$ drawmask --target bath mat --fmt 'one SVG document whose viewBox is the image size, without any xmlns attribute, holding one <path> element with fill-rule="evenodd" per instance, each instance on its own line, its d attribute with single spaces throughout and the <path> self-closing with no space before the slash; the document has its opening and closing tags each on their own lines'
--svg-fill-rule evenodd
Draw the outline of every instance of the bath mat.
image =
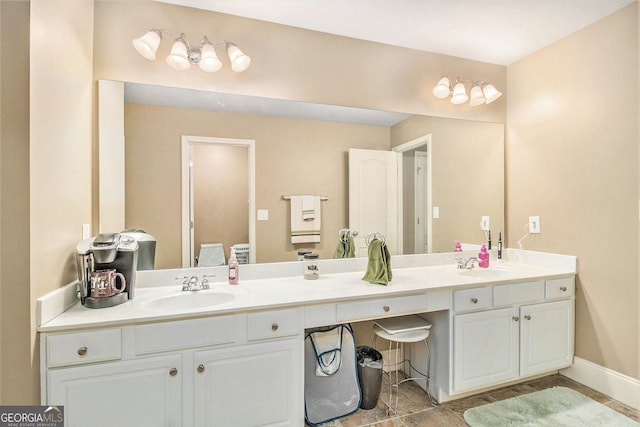
<svg viewBox="0 0 640 427">
<path fill-rule="evenodd" d="M 464 412 L 464 419 L 472 427 L 512 427 L 517 426 L 540 427 L 546 426 L 553 427 L 640 427 L 640 424 L 621 414 L 575 391 L 565 387 L 553 387 L 544 390 L 473 408 Z"/>
</svg>

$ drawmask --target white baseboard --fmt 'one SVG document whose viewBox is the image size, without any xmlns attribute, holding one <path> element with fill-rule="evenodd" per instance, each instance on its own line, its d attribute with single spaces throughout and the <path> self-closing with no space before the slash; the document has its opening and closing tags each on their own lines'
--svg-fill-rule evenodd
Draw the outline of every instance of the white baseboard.
<svg viewBox="0 0 640 427">
<path fill-rule="evenodd" d="M 640 409 L 640 380 L 627 376 L 612 370 L 580 358 L 575 357 L 573 365 L 560 371 L 561 374 L 567 377 L 609 396 L 623 403 L 636 409 Z"/>
</svg>

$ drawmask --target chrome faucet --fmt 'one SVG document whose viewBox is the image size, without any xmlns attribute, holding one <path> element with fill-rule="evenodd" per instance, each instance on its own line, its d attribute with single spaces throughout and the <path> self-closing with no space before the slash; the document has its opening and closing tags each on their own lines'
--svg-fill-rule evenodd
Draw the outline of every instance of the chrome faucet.
<svg viewBox="0 0 640 427">
<path fill-rule="evenodd" d="M 199 280 L 196 275 L 189 277 L 186 276 L 176 277 L 176 280 L 184 280 L 182 284 L 182 291 L 197 291 L 201 290 L 201 285 Z"/>
<path fill-rule="evenodd" d="M 479 261 L 477 257 L 471 257 L 466 260 L 462 258 L 458 258 L 457 261 L 458 261 L 457 268 L 460 269 L 471 269 L 475 267 L 474 263 L 478 263 Z"/>
</svg>

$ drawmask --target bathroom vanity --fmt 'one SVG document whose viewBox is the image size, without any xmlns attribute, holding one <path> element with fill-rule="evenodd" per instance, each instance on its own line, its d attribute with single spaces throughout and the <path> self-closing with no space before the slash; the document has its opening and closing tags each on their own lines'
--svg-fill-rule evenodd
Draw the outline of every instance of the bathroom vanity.
<svg viewBox="0 0 640 427">
<path fill-rule="evenodd" d="M 430 392 L 442 402 L 570 366 L 573 357 L 576 257 L 506 249 L 503 263 L 493 259 L 489 269 L 458 270 L 452 254 L 407 255 L 392 257 L 394 276 L 390 286 L 373 285 L 361 280 L 367 259 L 322 260 L 320 280 L 303 280 L 300 262 L 242 266 L 240 285 L 234 286 L 215 282 L 209 291 L 183 292 L 175 276 L 212 274 L 224 278 L 224 268 L 152 271 L 140 273 L 136 298 L 115 308 L 93 310 L 76 303 L 73 283 L 38 300 L 38 314 L 41 348 L 41 404 L 64 405 L 67 426 L 209 426 L 304 426 L 304 333 L 306 328 L 418 313 L 432 322 Z M 471 253 L 454 254 L 468 258 Z"/>
</svg>

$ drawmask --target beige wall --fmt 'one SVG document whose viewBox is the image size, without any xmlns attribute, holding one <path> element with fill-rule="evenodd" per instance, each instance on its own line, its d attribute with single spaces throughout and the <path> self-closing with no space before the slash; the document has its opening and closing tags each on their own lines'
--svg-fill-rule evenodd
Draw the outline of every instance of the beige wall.
<svg viewBox="0 0 640 427">
<path fill-rule="evenodd" d="M 439 207 L 440 217 L 433 220 L 432 235 L 434 252 L 446 252 L 454 250 L 456 240 L 477 244 L 484 241 L 484 234 L 479 227 L 481 216 L 489 216 L 493 242 L 497 242 L 499 232 L 505 230 L 504 217 L 504 125 L 496 123 L 490 123 L 434 117 L 415 116 L 391 128 L 391 146 L 393 147 L 415 139 L 426 134 L 431 134 L 432 182 L 432 205 Z"/>
<path fill-rule="evenodd" d="M 27 373 L 31 371 L 32 361 L 30 312 L 29 265 L 29 106 L 27 101 L 29 93 L 29 6 L 27 2 L 1 1 L 0 7 L 0 208 L 0 404 L 16 404 L 31 400 L 32 384 Z M 23 55 L 15 54 L 24 51 Z"/>
<path fill-rule="evenodd" d="M 638 90 L 638 2 L 626 8 L 508 67 L 507 207 L 510 248 L 515 246 L 529 215 L 540 215 L 542 233 L 523 242 L 528 249 L 577 255 L 579 263 L 576 315 L 576 356 L 639 379 L 638 302 L 638 163 Z"/>
<path fill-rule="evenodd" d="M 119 80 L 260 96 L 432 115 L 458 117 L 485 121 L 504 122 L 506 101 L 502 99 L 483 107 L 454 106 L 450 102 L 433 98 L 431 90 L 443 73 L 492 82 L 499 89 L 505 89 L 506 67 L 342 37 L 254 20 L 155 2 L 140 1 L 100 1 L 95 5 L 94 74 L 95 79 Z M 170 48 L 171 42 L 164 39 L 154 63 L 142 58 L 131 46 L 131 40 L 142 35 L 150 26 L 161 27 L 176 33 L 183 31 L 194 41 L 206 33 L 211 40 L 225 39 L 236 42 L 252 59 L 251 67 L 242 74 L 232 73 L 225 62 L 224 69 L 212 75 L 195 69 L 178 73 L 166 65 L 164 59 Z"/>
<path fill-rule="evenodd" d="M 349 148 L 389 149 L 389 128 L 383 127 L 286 118 L 127 104 L 125 110 L 125 135 L 127 143 L 127 226 L 141 227 L 154 235 L 158 241 L 156 265 L 160 268 L 176 267 L 180 265 L 181 241 L 180 215 L 181 211 L 180 145 L 181 135 L 192 135 L 256 140 L 256 208 L 269 210 L 269 220 L 256 222 L 257 262 L 268 262 L 294 260 L 298 249 L 311 248 L 323 258 L 331 258 L 337 244 L 338 230 L 348 225 L 347 200 L 347 153 Z M 330 197 L 328 201 L 322 202 L 322 227 L 321 244 L 291 244 L 289 236 L 290 224 L 290 203 L 281 199 L 281 195 L 314 194 Z"/>
</svg>

